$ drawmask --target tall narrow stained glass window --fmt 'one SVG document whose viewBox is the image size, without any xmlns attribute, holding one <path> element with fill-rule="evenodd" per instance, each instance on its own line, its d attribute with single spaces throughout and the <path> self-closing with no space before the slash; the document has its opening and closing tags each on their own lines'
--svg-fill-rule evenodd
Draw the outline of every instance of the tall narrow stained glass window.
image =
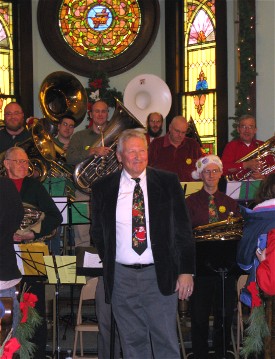
<svg viewBox="0 0 275 359">
<path fill-rule="evenodd" d="M 217 152 L 217 121 L 216 88 L 216 48 L 215 25 L 215 0 L 183 0 L 184 2 L 184 60 L 184 92 L 182 98 L 182 110 L 187 119 L 193 119 L 206 152 L 216 154 Z"/>
<path fill-rule="evenodd" d="M 12 99 L 14 99 L 14 75 L 13 52 L 13 27 L 12 6 L 12 2 L 2 1 L 0 3 L 0 119 L 3 120 L 3 109 L 7 103 L 11 102 Z"/>
</svg>

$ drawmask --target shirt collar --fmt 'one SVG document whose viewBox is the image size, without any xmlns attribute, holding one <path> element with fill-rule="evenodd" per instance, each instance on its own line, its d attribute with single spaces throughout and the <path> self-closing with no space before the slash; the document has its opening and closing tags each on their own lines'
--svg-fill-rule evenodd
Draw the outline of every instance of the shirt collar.
<svg viewBox="0 0 275 359">
<path fill-rule="evenodd" d="M 122 171 L 122 178 L 126 179 L 129 183 L 134 183 L 135 181 L 133 180 L 131 175 L 124 169 Z M 146 169 L 139 175 L 141 176 L 138 176 L 141 180 L 142 183 L 143 181 L 146 177 Z"/>
</svg>

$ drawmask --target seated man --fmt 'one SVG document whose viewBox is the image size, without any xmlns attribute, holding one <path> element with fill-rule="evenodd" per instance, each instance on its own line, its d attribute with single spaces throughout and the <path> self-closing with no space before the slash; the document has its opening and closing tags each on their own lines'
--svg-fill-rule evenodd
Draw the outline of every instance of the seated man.
<svg viewBox="0 0 275 359">
<path fill-rule="evenodd" d="M 226 145 L 221 158 L 223 164 L 225 176 L 230 175 L 235 179 L 238 180 L 239 175 L 236 176 L 236 174 L 245 172 L 245 170 L 252 170 L 251 178 L 256 179 L 262 179 L 263 177 L 260 172 L 261 165 L 257 159 L 252 159 L 245 161 L 241 163 L 237 163 L 237 161 L 259 147 L 259 146 L 263 144 L 263 141 L 256 140 L 255 137 L 257 130 L 256 125 L 256 121 L 254 117 L 250 115 L 244 115 L 240 117 L 237 129 L 239 136 L 238 140 L 233 140 Z"/>
<path fill-rule="evenodd" d="M 186 137 L 186 134 L 188 126 L 187 120 L 181 116 L 175 116 L 169 126 L 169 132 L 164 136 L 155 139 L 149 146 L 149 155 L 148 164 L 152 167 L 169 171 L 176 173 L 181 181 L 192 181 L 191 173 L 194 169 L 196 160 L 202 156 L 202 152 L 199 143 L 191 138 Z"/>
<path fill-rule="evenodd" d="M 30 204 L 34 206 L 39 210 L 43 212 L 45 216 L 41 223 L 41 228 L 39 234 L 31 231 L 21 234 L 15 233 L 13 237 L 15 242 L 38 240 L 42 240 L 43 237 L 51 237 L 51 235 L 54 231 L 62 222 L 62 216 L 53 200 L 40 182 L 34 178 L 28 177 L 28 173 L 29 161 L 26 153 L 21 147 L 12 147 L 6 151 L 4 163 L 8 176 L 15 185 L 21 197 L 22 202 Z M 27 288 L 31 287 L 31 292 L 37 295 L 38 299 L 36 307 L 39 314 L 43 319 L 42 326 L 38 327 L 31 341 L 35 343 L 37 346 L 34 357 L 37 358 L 46 358 L 46 352 L 47 331 L 45 317 L 45 285 L 42 279 L 37 280 L 36 276 L 26 276 L 22 282 L 27 283 Z"/>
<path fill-rule="evenodd" d="M 235 290 L 236 274 L 236 241 L 220 241 L 202 241 L 197 243 L 197 263 L 196 276 L 194 280 L 194 291 L 191 297 L 191 320 L 192 350 L 196 359 L 208 359 L 209 317 L 212 309 L 214 315 L 213 344 L 217 359 L 225 358 L 224 353 L 228 348 L 231 336 L 231 328 L 236 296 Z M 186 200 L 193 228 L 225 220 L 231 211 L 239 217 L 239 212 L 237 202 L 218 190 L 218 184 L 222 174 L 222 163 L 218 156 L 213 155 L 209 155 L 198 160 L 196 164 L 196 171 L 192 172 L 193 179 L 201 179 L 203 182 L 203 188 L 199 191 L 190 195 Z M 228 268 L 228 273 L 225 278 L 224 287 L 225 300 L 223 308 L 223 300 L 222 278 L 219 272 L 222 268 Z M 223 335 L 225 332 L 225 346 L 223 346 Z M 223 310 L 225 310 L 225 317 L 223 318 Z M 225 322 L 223 333 L 223 319 Z"/>
<path fill-rule="evenodd" d="M 29 161 L 26 153 L 21 147 L 12 147 L 6 151 L 4 163 L 8 176 L 14 183 L 21 196 L 22 202 L 30 204 L 34 206 L 45 214 L 45 217 L 41 224 L 41 228 L 40 233 L 28 232 L 21 235 L 15 234 L 14 240 L 18 242 L 25 241 L 36 240 L 42 237 L 50 236 L 53 232 L 62 222 L 62 216 L 54 202 L 41 183 L 36 179 L 28 177 L 28 173 Z"/>
</svg>

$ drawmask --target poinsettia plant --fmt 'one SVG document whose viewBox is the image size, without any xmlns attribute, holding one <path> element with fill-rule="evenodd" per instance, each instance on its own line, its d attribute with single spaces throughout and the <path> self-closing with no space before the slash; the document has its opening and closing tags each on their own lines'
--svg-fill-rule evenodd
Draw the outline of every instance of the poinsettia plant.
<svg viewBox="0 0 275 359">
<path fill-rule="evenodd" d="M 94 103 L 99 100 L 103 100 L 107 103 L 109 107 L 115 107 L 116 104 L 115 97 L 122 101 L 123 97 L 123 94 L 115 88 L 110 88 L 109 82 L 110 82 L 109 78 L 107 73 L 103 71 L 94 71 L 91 75 L 88 81 L 88 88 L 85 89 L 88 97 L 88 112 L 90 112 Z M 88 114 L 88 121 L 90 121 L 90 118 Z"/>
</svg>

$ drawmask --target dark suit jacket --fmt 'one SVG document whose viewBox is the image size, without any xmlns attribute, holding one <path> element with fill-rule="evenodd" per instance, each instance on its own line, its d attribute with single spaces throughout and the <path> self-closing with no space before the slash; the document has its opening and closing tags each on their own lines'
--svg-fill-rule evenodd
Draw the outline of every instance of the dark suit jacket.
<svg viewBox="0 0 275 359">
<path fill-rule="evenodd" d="M 147 183 L 149 210 L 150 232 L 150 236 L 155 267 L 159 289 L 163 295 L 171 295 L 175 290 L 177 278 L 179 274 L 187 273 L 192 274 L 195 270 L 195 247 L 192 235 L 191 225 L 185 204 L 184 195 L 176 175 L 172 173 L 159 170 L 147 167 Z M 107 302 L 111 301 L 114 278 L 116 247 L 116 208 L 121 172 L 116 172 L 96 182 L 92 187 L 92 238 L 98 250 L 100 258 L 103 260 L 103 267 L 106 297 Z"/>
</svg>

